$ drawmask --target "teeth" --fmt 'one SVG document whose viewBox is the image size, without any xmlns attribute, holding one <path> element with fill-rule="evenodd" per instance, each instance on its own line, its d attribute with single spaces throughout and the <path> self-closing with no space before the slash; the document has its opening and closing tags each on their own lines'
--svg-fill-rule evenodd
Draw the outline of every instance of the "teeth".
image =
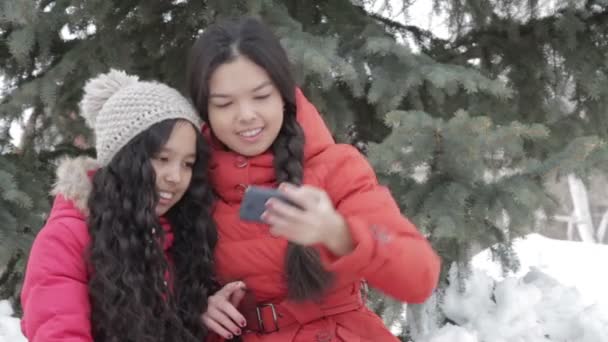
<svg viewBox="0 0 608 342">
<path fill-rule="evenodd" d="M 159 195 L 161 198 L 170 200 L 173 196 L 173 194 L 166 192 L 159 192 Z"/>
<path fill-rule="evenodd" d="M 246 137 L 251 137 L 256 135 L 260 133 L 262 129 L 263 128 L 258 128 L 256 129 L 255 129 L 244 131 L 240 133 L 239 134 Z"/>
</svg>

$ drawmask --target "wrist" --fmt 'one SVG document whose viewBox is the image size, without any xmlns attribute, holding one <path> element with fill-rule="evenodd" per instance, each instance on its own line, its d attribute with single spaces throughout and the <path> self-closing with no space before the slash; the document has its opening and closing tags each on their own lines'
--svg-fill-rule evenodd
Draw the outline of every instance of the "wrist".
<svg viewBox="0 0 608 342">
<path fill-rule="evenodd" d="M 354 249 L 354 245 L 346 222 L 340 214 L 336 214 L 336 223 L 333 228 L 327 230 L 328 234 L 325 239 L 324 243 L 327 249 L 336 256 L 343 256 L 349 253 Z"/>
</svg>

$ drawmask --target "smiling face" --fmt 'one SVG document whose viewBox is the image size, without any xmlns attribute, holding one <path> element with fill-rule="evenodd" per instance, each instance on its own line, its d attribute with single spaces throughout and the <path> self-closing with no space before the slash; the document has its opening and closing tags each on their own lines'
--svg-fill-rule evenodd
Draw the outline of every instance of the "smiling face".
<svg viewBox="0 0 608 342">
<path fill-rule="evenodd" d="M 283 114 L 284 103 L 280 93 L 265 70 L 244 56 L 239 56 L 234 59 L 219 66 L 213 73 L 209 81 L 209 98 L 208 109 L 209 123 L 213 133 L 222 143 L 235 152 L 245 156 L 255 156 L 263 153 L 268 150 L 278 135 L 283 123 Z"/>
<path fill-rule="evenodd" d="M 196 131 L 192 124 L 186 121 L 180 120 L 174 126 L 169 138 L 157 154 L 153 157 L 151 161 L 156 177 L 156 189 L 158 193 L 159 200 L 155 209 L 157 215 L 161 216 L 168 212 L 184 195 L 190 184 L 192 176 L 192 170 L 193 166 L 196 161 Z"/>
</svg>

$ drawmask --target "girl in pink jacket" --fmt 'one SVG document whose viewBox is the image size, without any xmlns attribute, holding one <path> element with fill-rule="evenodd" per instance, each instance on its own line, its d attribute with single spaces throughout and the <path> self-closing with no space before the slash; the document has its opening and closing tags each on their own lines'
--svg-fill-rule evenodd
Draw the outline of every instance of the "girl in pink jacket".
<svg viewBox="0 0 608 342">
<path fill-rule="evenodd" d="M 207 177 L 209 149 L 200 134 L 200 120 L 191 105 L 175 90 L 159 83 L 141 81 L 122 72 L 113 71 L 92 80 L 86 85 L 81 112 L 96 135 L 97 160 L 81 158 L 64 161 L 58 168 L 54 205 L 47 221 L 34 242 L 29 259 L 21 298 L 24 311 L 22 330 L 30 342 L 149 341 L 202 341 L 206 332 L 199 319 L 206 306 L 206 298 L 214 291 L 212 253 L 218 236 L 211 215 L 212 194 Z"/>
</svg>

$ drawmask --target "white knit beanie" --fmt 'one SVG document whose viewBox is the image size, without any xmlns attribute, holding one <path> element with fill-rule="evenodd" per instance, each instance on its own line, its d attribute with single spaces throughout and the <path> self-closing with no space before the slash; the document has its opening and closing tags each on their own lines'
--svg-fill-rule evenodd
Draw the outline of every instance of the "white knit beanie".
<svg viewBox="0 0 608 342">
<path fill-rule="evenodd" d="M 197 129 L 201 126 L 202 122 L 192 105 L 176 90 L 158 82 L 151 82 L 139 81 L 137 77 L 128 75 L 124 71 L 112 70 L 106 74 L 102 74 L 88 81 L 84 88 L 84 94 L 81 104 L 81 114 L 85 119 L 89 127 L 93 129 L 96 141 L 97 163 L 101 166 L 107 165 L 117 153 L 135 137 L 156 123 L 169 119 L 184 119 L 194 124 Z"/>
</svg>

